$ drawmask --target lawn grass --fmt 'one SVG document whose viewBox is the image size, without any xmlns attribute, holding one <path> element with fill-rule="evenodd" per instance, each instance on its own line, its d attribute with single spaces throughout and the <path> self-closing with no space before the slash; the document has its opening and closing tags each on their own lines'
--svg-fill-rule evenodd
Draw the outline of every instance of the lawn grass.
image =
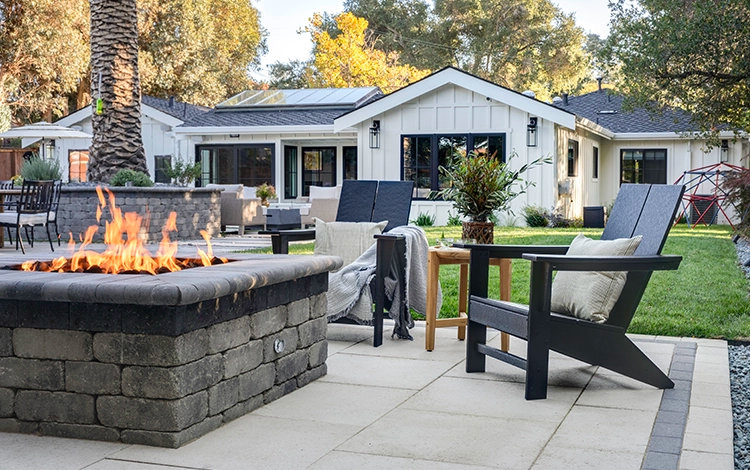
<svg viewBox="0 0 750 470">
<path fill-rule="evenodd" d="M 629 329 L 630 333 L 711 338 L 750 339 L 750 301 L 748 297 L 748 282 L 738 264 L 735 249 L 731 239 L 731 228 L 724 226 L 698 227 L 691 229 L 683 225 L 673 228 L 662 253 L 684 256 L 679 270 L 654 273 Z M 580 232 L 597 239 L 601 233 L 600 229 L 566 229 L 497 227 L 495 231 L 495 244 L 568 244 Z M 441 266 L 440 279 L 444 299 L 440 317 L 456 316 L 458 292 L 458 266 Z M 514 259 L 513 266 L 511 301 L 527 304 L 529 293 L 529 262 Z M 431 244 L 440 236 L 460 238 L 461 227 L 426 227 L 425 231 Z M 498 268 L 492 268 L 490 274 L 490 297 L 499 298 Z M 290 244 L 290 253 L 313 253 L 313 243 Z M 270 248 L 258 251 L 270 253 Z"/>
</svg>

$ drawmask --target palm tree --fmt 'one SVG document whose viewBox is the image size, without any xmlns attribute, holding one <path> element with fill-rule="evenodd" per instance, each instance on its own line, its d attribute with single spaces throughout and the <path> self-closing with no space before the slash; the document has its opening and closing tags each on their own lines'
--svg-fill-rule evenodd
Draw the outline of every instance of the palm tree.
<svg viewBox="0 0 750 470">
<path fill-rule="evenodd" d="M 141 132 L 140 87 L 138 69 L 138 40 L 136 0 L 90 0 L 91 24 L 91 85 L 95 111 L 92 116 L 93 136 L 90 151 L 88 175 L 90 181 L 108 182 L 114 174 L 125 168 L 148 173 Z M 102 114 L 96 113 L 96 100 L 99 96 L 103 102 Z"/>
</svg>

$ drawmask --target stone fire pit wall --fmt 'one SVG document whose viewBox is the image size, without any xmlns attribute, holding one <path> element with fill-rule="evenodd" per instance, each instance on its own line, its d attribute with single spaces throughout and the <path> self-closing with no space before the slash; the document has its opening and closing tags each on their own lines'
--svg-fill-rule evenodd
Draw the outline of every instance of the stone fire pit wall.
<svg viewBox="0 0 750 470">
<path fill-rule="evenodd" d="M 117 205 L 125 212 L 135 212 L 145 216 L 147 207 L 150 214 L 151 221 L 147 235 L 149 241 L 161 241 L 161 231 L 171 211 L 177 212 L 177 232 L 170 233 L 171 240 L 201 239 L 200 230 L 205 230 L 212 236 L 219 235 L 221 224 L 220 190 L 201 188 L 157 187 L 144 188 L 136 187 L 110 187 L 116 198 Z M 72 232 L 77 242 L 79 233 L 84 234 L 90 225 L 100 225 L 100 230 L 93 240 L 100 243 L 103 239 L 104 220 L 110 220 L 109 209 L 105 210 L 100 224 L 96 220 L 96 210 L 99 200 L 94 187 L 86 186 L 67 186 L 63 185 L 58 216 L 59 231 L 64 241 L 68 241 L 68 233 Z"/>
<path fill-rule="evenodd" d="M 326 308 L 327 272 L 341 265 L 338 257 L 245 255 L 243 261 L 155 276 L 37 273 L 0 270 L 0 432 L 15 432 L 171 447 L 177 447 L 327 374 Z"/>
</svg>

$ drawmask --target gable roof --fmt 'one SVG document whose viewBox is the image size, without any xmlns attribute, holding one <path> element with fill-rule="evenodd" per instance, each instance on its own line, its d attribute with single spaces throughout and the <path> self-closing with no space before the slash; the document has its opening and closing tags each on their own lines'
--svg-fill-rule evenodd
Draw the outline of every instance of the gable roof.
<svg viewBox="0 0 750 470">
<path fill-rule="evenodd" d="M 142 103 L 182 121 L 186 121 L 194 117 L 208 112 L 210 108 L 179 101 L 177 100 L 164 99 L 145 95 L 143 95 L 141 99 Z"/>
<path fill-rule="evenodd" d="M 320 125 L 333 126 L 334 119 L 350 110 L 349 108 L 325 108 L 323 109 L 311 109 L 297 110 L 293 109 L 275 110 L 242 110 L 227 112 L 218 112 L 213 110 L 194 117 L 183 124 L 179 128 L 212 127 L 257 127 L 280 126 L 316 126 Z"/>
<path fill-rule="evenodd" d="M 338 132 L 371 118 L 448 84 L 459 86 L 534 115 L 571 129 L 575 129 L 575 114 L 569 111 L 538 100 L 463 71 L 454 67 L 449 66 L 391 93 L 338 117 L 334 122 L 334 132 Z"/>
<path fill-rule="evenodd" d="M 603 89 L 582 95 L 569 97 L 567 106 L 561 101 L 557 101 L 553 104 L 559 108 L 571 112 L 617 134 L 642 133 L 676 133 L 697 131 L 697 127 L 692 121 L 692 117 L 689 112 L 674 108 L 664 107 L 660 115 L 653 115 L 643 108 L 639 108 L 632 111 L 626 111 L 622 110 L 623 96 L 616 94 L 609 90 Z"/>
</svg>

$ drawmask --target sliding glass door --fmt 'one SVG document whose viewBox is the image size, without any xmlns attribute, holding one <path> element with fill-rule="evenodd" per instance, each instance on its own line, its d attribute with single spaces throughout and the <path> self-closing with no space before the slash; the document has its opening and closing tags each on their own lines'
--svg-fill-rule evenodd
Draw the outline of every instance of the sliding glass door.
<svg viewBox="0 0 750 470">
<path fill-rule="evenodd" d="M 318 148 L 306 147 L 302 147 L 302 160 L 303 166 L 302 170 L 303 184 L 303 196 L 309 196 L 309 186 L 322 186 L 329 187 L 336 186 L 337 182 L 336 175 L 336 147 L 322 147 Z"/>
<path fill-rule="evenodd" d="M 251 187 L 256 187 L 264 183 L 274 184 L 274 146 L 267 144 L 259 145 L 224 145 L 198 146 L 196 150 L 197 159 L 201 164 L 201 179 L 197 182 L 200 187 L 209 184 L 241 184 Z"/>
</svg>

